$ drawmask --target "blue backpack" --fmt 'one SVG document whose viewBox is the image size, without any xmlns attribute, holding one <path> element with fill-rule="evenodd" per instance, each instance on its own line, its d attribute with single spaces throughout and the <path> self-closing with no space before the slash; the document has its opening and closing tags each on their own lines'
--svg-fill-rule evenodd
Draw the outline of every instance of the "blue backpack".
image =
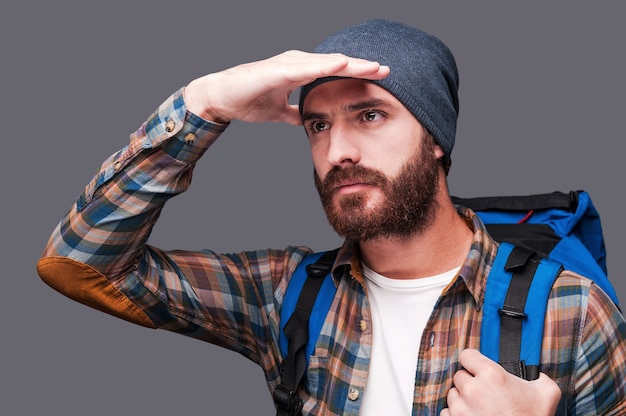
<svg viewBox="0 0 626 416">
<path fill-rule="evenodd" d="M 481 333 L 480 348 L 482 353 L 500 364 L 508 371 L 527 380 L 538 378 L 544 321 L 550 290 L 559 273 L 565 268 L 590 278 L 618 305 L 617 295 L 607 276 L 605 247 L 599 215 L 585 191 L 574 191 L 569 193 L 558 192 L 538 195 L 470 198 L 452 198 L 454 203 L 471 209 L 478 214 L 494 239 L 501 243 L 487 281 Z M 330 272 L 338 250 L 308 255 L 296 270 L 287 289 L 281 313 L 280 347 L 284 358 L 280 384 L 273 394 L 278 411 L 277 415 L 299 415 L 302 403 L 295 393 L 306 371 L 307 365 L 336 291 Z M 534 302 L 525 303 L 529 296 Z"/>
</svg>

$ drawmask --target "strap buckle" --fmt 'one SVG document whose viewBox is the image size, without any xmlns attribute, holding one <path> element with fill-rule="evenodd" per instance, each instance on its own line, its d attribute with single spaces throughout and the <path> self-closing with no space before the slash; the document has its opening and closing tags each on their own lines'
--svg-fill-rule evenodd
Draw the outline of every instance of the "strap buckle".
<svg viewBox="0 0 626 416">
<path fill-rule="evenodd" d="M 522 311 L 518 310 L 507 305 L 503 305 L 505 306 L 497 311 L 501 317 L 503 317 L 520 320 L 524 320 L 527 318 L 527 314 L 526 314 Z"/>
<path fill-rule="evenodd" d="M 274 401 L 281 410 L 290 416 L 297 416 L 301 415 L 303 404 L 302 400 L 298 397 L 295 390 L 291 390 L 286 387 L 282 385 L 277 385 L 273 393 L 273 397 Z"/>
</svg>

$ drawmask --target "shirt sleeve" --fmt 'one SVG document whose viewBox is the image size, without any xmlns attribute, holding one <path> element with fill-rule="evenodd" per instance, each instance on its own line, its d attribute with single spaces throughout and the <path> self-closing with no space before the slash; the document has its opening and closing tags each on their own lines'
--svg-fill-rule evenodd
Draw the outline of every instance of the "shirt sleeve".
<svg viewBox="0 0 626 416">
<path fill-rule="evenodd" d="M 626 413 L 626 324 L 623 316 L 608 296 L 600 288 L 591 284 L 581 331 L 581 342 L 574 358 L 575 367 L 573 377 L 574 389 L 576 396 L 574 414 L 595 415 L 621 415 Z"/>
<path fill-rule="evenodd" d="M 557 415 L 619 415 L 626 414 L 626 325 L 622 313 L 609 297 L 591 280 L 565 269 L 561 274 L 552 288 L 547 311 L 542 348 L 542 371 L 555 381 L 561 389 L 562 394 Z"/>
<path fill-rule="evenodd" d="M 576 408 L 576 414 L 585 415 L 621 415 L 626 413 L 626 324 L 623 316 L 607 295 L 596 286 L 592 284 L 589 296 L 582 334 L 582 342 L 575 358 L 575 370 L 574 375 L 575 389 L 577 393 Z"/>
<path fill-rule="evenodd" d="M 278 320 L 276 300 L 280 301 L 287 279 L 309 250 L 305 248 L 289 247 L 283 250 L 267 250 L 229 254 L 219 254 L 209 251 L 164 251 L 146 243 L 165 202 L 188 189 L 195 164 L 227 126 L 204 120 L 187 111 L 181 89 L 171 96 L 131 137 L 128 145 L 105 160 L 98 171 L 54 230 L 38 264 L 38 271 L 43 280 L 58 291 L 75 300 L 113 315 L 144 326 L 171 330 L 232 349 L 259 363 L 263 355 L 277 352 L 274 344 L 278 331 Z M 271 360 L 266 360 L 266 367 L 270 368 Z"/>
</svg>

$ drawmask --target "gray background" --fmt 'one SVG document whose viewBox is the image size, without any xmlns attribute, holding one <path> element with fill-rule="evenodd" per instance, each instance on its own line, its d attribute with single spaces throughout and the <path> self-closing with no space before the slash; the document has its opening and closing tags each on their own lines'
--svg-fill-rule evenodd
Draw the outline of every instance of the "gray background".
<svg viewBox="0 0 626 416">
<path fill-rule="evenodd" d="M 6 415 L 62 414 L 67 415 L 165 415 L 195 412 L 214 415 L 272 414 L 272 405 L 260 370 L 243 358 L 207 344 L 169 333 L 140 328 L 71 302 L 44 285 L 35 274 L 35 263 L 52 229 L 104 159 L 127 142 L 127 136 L 173 91 L 200 75 L 295 48 L 310 50 L 327 34 L 372 17 L 387 17 L 420 27 L 442 38 L 456 54 L 461 76 L 461 115 L 450 180 L 452 192 L 460 196 L 534 193 L 576 189 L 589 190 L 603 219 L 610 273 L 622 300 L 626 300 L 626 284 L 619 268 L 624 255 L 626 226 L 622 217 L 624 175 L 622 171 L 626 84 L 624 7 L 621 2 L 482 2 L 298 1 L 146 2 L 142 8 L 135 2 L 25 2 L 3 6 L 0 21 L 3 154 L 2 161 L 2 319 L 0 413 Z M 307 142 L 300 128 L 271 124 L 250 126 L 235 122 L 198 167 L 191 191 L 168 204 L 150 242 L 165 248 L 212 249 L 227 251 L 301 244 L 317 249 L 333 247 L 340 241 L 327 226 L 312 184 Z"/>
</svg>

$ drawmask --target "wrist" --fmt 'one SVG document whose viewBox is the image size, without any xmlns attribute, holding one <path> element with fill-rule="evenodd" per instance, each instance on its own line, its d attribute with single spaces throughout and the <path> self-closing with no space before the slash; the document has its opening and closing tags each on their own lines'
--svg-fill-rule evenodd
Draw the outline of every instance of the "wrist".
<svg viewBox="0 0 626 416">
<path fill-rule="evenodd" d="M 183 97 L 187 110 L 197 116 L 205 120 L 215 122 L 215 123 L 226 124 L 230 122 L 230 118 L 227 117 L 212 104 L 210 99 L 206 97 L 206 91 L 210 92 L 214 91 L 210 86 L 209 78 L 211 75 L 206 76 L 192 81 L 184 88 Z"/>
</svg>

